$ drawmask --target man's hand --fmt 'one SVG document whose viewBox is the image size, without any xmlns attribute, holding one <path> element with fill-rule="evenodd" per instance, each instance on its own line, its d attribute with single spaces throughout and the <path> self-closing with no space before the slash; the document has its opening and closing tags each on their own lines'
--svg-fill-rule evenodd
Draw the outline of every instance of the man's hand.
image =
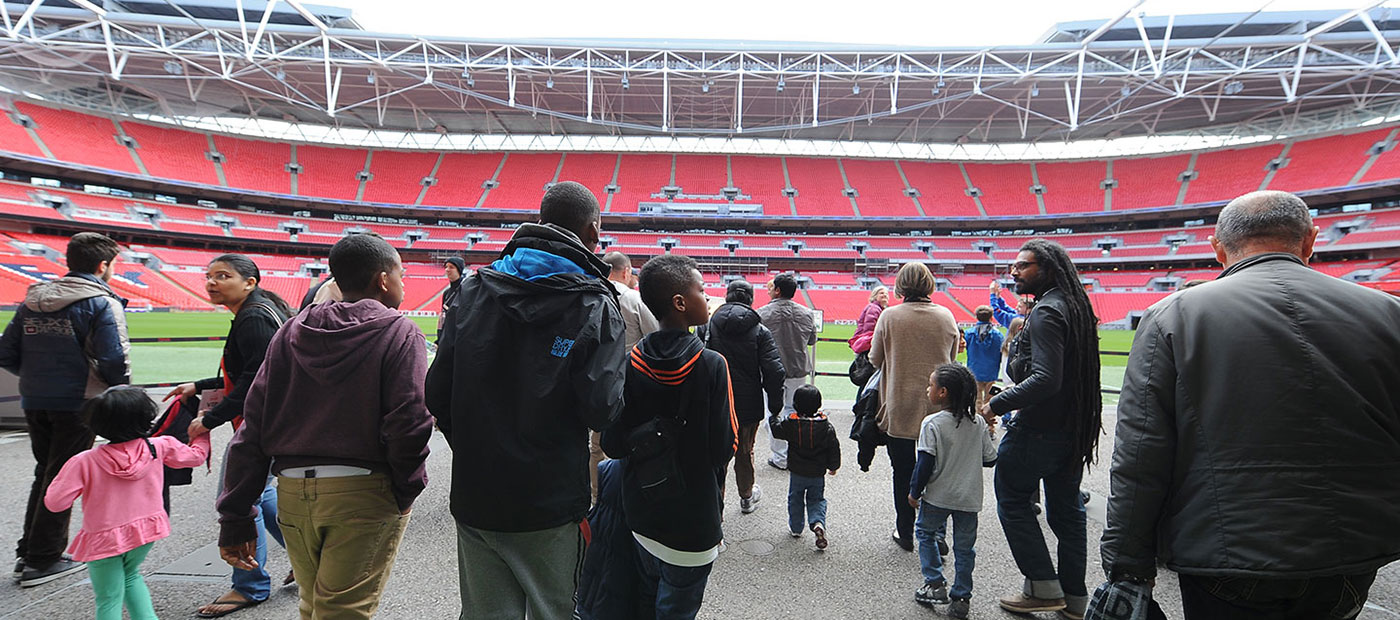
<svg viewBox="0 0 1400 620">
<path fill-rule="evenodd" d="M 979 413 L 991 428 L 995 426 L 997 417 L 990 406 L 990 402 L 989 402 L 982 405 L 979 411 Z"/>
<path fill-rule="evenodd" d="M 187 432 L 191 441 L 198 437 L 209 433 L 209 429 L 202 423 L 203 416 L 198 416 L 190 424 Z"/>
<path fill-rule="evenodd" d="M 193 382 L 180 384 L 175 387 L 163 398 L 162 402 L 168 401 L 175 397 L 184 398 L 195 395 L 196 391 L 196 387 Z"/>
<path fill-rule="evenodd" d="M 254 570 L 258 565 L 255 558 L 256 548 L 256 540 L 252 540 L 232 546 L 223 546 L 219 548 L 221 558 L 232 567 L 247 570 Z"/>
<path fill-rule="evenodd" d="M 992 280 L 989 286 L 989 290 L 991 294 L 1000 294 L 1002 288 L 998 280 Z"/>
<path fill-rule="evenodd" d="M 911 495 L 907 497 L 908 504 L 913 508 L 917 509 L 919 506 L 919 499 Z"/>
</svg>

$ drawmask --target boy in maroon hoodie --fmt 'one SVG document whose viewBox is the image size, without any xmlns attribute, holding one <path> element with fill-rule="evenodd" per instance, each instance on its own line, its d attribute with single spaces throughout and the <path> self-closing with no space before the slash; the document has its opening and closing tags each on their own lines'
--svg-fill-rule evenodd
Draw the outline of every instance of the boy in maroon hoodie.
<svg viewBox="0 0 1400 620">
<path fill-rule="evenodd" d="M 301 596 L 301 617 L 372 617 L 391 568 L 413 502 L 426 485 L 425 465 L 433 423 L 424 401 L 425 338 L 415 324 L 395 310 L 403 300 L 403 268 L 397 253 L 386 241 L 371 235 L 352 235 L 339 241 L 330 251 L 329 266 L 345 300 L 313 305 L 287 323 L 274 337 L 245 402 L 244 423 L 231 442 L 223 495 L 219 499 L 221 556 L 234 567 L 252 568 L 255 548 L 254 508 L 269 469 L 278 476 L 279 517 Z"/>
</svg>

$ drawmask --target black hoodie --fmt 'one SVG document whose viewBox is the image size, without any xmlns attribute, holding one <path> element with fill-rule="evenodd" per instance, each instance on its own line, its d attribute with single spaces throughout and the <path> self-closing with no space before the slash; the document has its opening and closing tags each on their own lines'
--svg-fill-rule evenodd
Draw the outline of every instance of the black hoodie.
<svg viewBox="0 0 1400 620">
<path fill-rule="evenodd" d="M 601 430 L 613 424 L 621 409 L 625 367 L 624 328 L 614 289 L 606 278 L 609 267 L 586 249 L 574 234 L 554 225 L 522 224 L 498 261 L 465 278 L 456 305 L 450 310 L 427 383 L 427 405 L 453 449 L 451 509 L 456 520 L 469 527 L 500 532 L 539 531 L 583 520 L 590 504 L 588 429 Z M 522 263 L 507 258 L 527 255 L 538 260 L 519 269 L 501 269 Z"/>
<path fill-rule="evenodd" d="M 737 448 L 737 428 L 727 364 L 723 356 L 706 348 L 699 339 L 685 330 L 667 329 L 645 336 L 632 351 L 626 379 L 626 404 L 617 424 L 602 434 L 602 448 L 612 458 L 626 458 L 631 451 L 627 438 L 632 430 L 658 416 L 680 417 L 685 421 L 676 448 L 686 493 L 672 500 L 652 501 L 644 498 L 630 467 L 623 479 L 624 516 L 630 530 L 678 551 L 701 552 L 714 548 L 721 540 L 721 496 L 725 471 Z M 687 403 L 681 404 L 681 393 L 688 393 Z"/>
<path fill-rule="evenodd" d="M 760 424 L 764 417 L 764 392 L 768 397 L 768 413 L 777 413 L 783 408 L 783 386 L 785 375 L 780 353 L 769 329 L 761 324 L 759 314 L 748 305 L 730 301 L 717 309 L 707 325 L 700 327 L 697 333 L 709 348 L 723 355 L 728 362 L 734 395 L 736 416 L 740 425 Z"/>
</svg>

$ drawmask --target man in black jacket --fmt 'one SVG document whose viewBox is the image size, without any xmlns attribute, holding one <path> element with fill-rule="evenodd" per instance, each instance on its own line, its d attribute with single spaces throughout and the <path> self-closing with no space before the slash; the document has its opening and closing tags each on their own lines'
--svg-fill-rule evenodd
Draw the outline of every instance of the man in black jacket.
<svg viewBox="0 0 1400 620">
<path fill-rule="evenodd" d="M 1100 432 L 1102 403 L 1100 388 L 1097 322 L 1077 270 L 1062 245 L 1042 239 L 1025 242 L 1010 269 L 1019 294 L 1036 296 L 1038 302 L 1027 318 L 1021 338 L 1030 342 L 1017 355 L 1030 355 L 1029 365 L 1012 359 L 1017 385 L 992 398 L 980 411 L 991 425 L 999 415 L 1018 410 L 1000 443 L 994 480 L 1000 520 L 1016 565 L 1025 578 L 1020 593 L 1000 599 L 1000 606 L 1012 612 L 1060 611 L 1063 618 L 1080 619 L 1089 602 L 1085 578 L 1087 558 L 1086 516 L 1079 486 L 1085 466 L 1093 460 Z M 1046 519 L 1058 542 L 1058 563 L 1052 560 L 1033 506 L 1033 496 L 1044 483 Z"/>
<path fill-rule="evenodd" d="M 444 274 L 449 283 L 441 295 L 441 308 L 436 335 L 436 339 L 441 339 L 444 324 L 449 311 L 455 304 L 461 289 L 462 278 L 466 269 L 465 262 L 461 257 L 451 256 L 444 261 Z"/>
<path fill-rule="evenodd" d="M 1400 300 L 1315 271 L 1307 267 L 1318 231 L 1303 200 L 1284 192 L 1256 192 L 1235 199 L 1222 210 L 1211 243 L 1225 270 L 1217 280 L 1175 294 L 1150 307 L 1141 321 L 1128 362 L 1118 413 L 1106 531 L 1101 544 L 1102 564 L 1111 581 L 1151 585 L 1159 562 L 1179 574 L 1185 618 L 1354 618 L 1360 613 L 1378 569 L 1400 557 Z"/>
<path fill-rule="evenodd" d="M 540 224 L 522 224 L 498 260 L 467 278 L 449 315 L 427 383 L 427 405 L 454 451 L 450 507 L 457 522 L 462 618 L 523 618 L 528 607 L 532 618 L 547 620 L 571 617 L 584 544 L 579 525 L 589 507 L 588 431 L 607 428 L 620 416 L 625 368 L 624 329 L 614 289 L 607 283 L 608 267 L 592 253 L 599 235 L 599 206 L 593 194 L 579 183 L 565 182 L 552 186 L 541 201 Z"/>
<path fill-rule="evenodd" d="M 37 464 L 17 549 L 16 578 L 23 587 L 38 586 L 83 569 L 84 564 L 61 557 L 68 542 L 69 511 L 56 513 L 46 510 L 43 499 L 50 482 L 70 457 L 92 447 L 94 432 L 79 413 L 85 401 L 107 387 L 130 382 L 129 345 L 124 314 L 124 302 L 108 285 L 120 249 L 114 240 L 97 233 L 85 232 L 74 235 L 65 249 L 69 273 L 60 279 L 32 285 L 0 340 L 0 367 L 19 376 L 21 400 Z"/>
<path fill-rule="evenodd" d="M 739 426 L 739 445 L 733 462 L 741 510 L 745 514 L 755 511 L 762 496 L 762 489 L 755 484 L 753 449 L 758 428 L 765 418 L 763 396 L 767 393 L 767 410 L 774 415 L 783 409 L 783 386 L 785 372 L 779 351 L 768 328 L 761 324 L 759 314 L 751 307 L 755 290 L 749 282 L 739 279 L 731 282 L 726 289 L 725 304 L 716 309 L 708 324 L 698 328 L 697 334 L 708 348 L 721 354 L 728 360 L 735 403 L 735 411 Z"/>
</svg>

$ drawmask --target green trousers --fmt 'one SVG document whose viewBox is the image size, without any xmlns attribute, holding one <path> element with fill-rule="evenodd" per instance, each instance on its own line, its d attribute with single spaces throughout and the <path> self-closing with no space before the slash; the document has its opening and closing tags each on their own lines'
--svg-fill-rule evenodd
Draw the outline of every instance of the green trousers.
<svg viewBox="0 0 1400 620">
<path fill-rule="evenodd" d="M 88 571 L 96 601 L 96 620 L 123 620 L 123 606 L 129 612 L 131 620 L 156 620 L 149 592 L 140 571 L 140 567 L 154 543 L 147 544 L 120 555 L 88 562 Z"/>
<path fill-rule="evenodd" d="M 474 528 L 457 523 L 459 583 L 462 606 L 459 620 L 567 620 L 573 617 L 585 545 L 579 523 L 571 523 L 550 529 L 530 532 L 496 532 Z"/>
<path fill-rule="evenodd" d="M 386 474 L 330 478 L 278 478 L 278 520 L 300 591 L 299 609 L 302 620 L 325 620 L 368 619 L 374 615 L 410 516 L 400 514 Z"/>
</svg>

